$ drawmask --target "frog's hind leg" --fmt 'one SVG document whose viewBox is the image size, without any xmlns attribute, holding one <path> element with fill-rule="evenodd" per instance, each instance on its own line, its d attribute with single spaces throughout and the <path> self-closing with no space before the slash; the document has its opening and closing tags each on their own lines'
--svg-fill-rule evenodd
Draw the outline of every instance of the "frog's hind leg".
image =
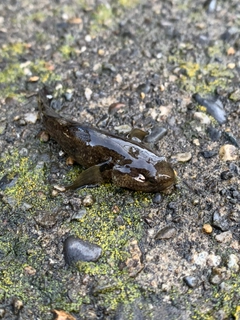
<svg viewBox="0 0 240 320">
<path fill-rule="evenodd" d="M 90 167 L 81 173 L 78 177 L 72 184 L 65 186 L 66 191 L 67 190 L 73 190 L 82 187 L 94 187 L 109 181 L 111 178 L 111 171 L 108 165 L 108 162 L 104 162 L 104 163 Z"/>
</svg>

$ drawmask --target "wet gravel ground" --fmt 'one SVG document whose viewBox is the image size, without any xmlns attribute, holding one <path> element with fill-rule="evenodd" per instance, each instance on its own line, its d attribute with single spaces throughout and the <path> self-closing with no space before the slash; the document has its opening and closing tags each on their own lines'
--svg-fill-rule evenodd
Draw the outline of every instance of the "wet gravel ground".
<svg viewBox="0 0 240 320">
<path fill-rule="evenodd" d="M 239 279 L 240 163 L 239 158 L 240 44 L 240 1 L 150 1 L 134 4 L 131 9 L 124 2 L 72 1 L 24 1 L 0 3 L 0 150 L 1 154 L 0 171 L 0 215 L 1 219 L 0 234 L 0 319 L 52 319 L 52 309 L 67 309 L 76 319 L 239 319 L 240 283 Z M 136 239 L 129 240 L 129 256 L 124 265 L 140 293 L 136 297 L 129 297 L 130 304 L 122 301 L 113 309 L 104 299 L 104 282 L 111 288 L 106 275 L 96 276 L 79 273 L 77 267 L 66 268 L 63 252 L 63 241 L 74 232 L 65 222 L 80 219 L 96 200 L 90 196 L 95 193 L 89 189 L 78 198 L 78 193 L 64 194 L 46 187 L 57 185 L 70 169 L 66 162 L 67 157 L 56 143 L 44 135 L 38 116 L 37 92 L 45 83 L 55 91 L 56 97 L 53 107 L 63 115 L 86 122 L 119 134 L 127 134 L 135 127 L 151 133 L 145 139 L 155 151 L 169 159 L 178 175 L 178 184 L 171 195 L 146 195 L 150 201 L 138 209 L 144 231 L 138 236 L 136 226 Z M 18 182 L 17 168 L 27 156 L 32 164 L 25 173 L 25 182 L 30 180 L 29 195 L 35 190 L 36 203 L 26 195 L 17 203 L 16 195 L 6 192 Z M 123 203 L 129 203 L 139 197 L 136 193 L 114 189 L 109 198 L 114 200 L 116 213 Z M 9 269 L 16 261 L 22 265 L 28 286 L 24 293 L 14 289 L 14 284 L 22 281 Z M 49 199 L 56 197 L 61 205 L 50 211 L 43 211 L 37 199 L 45 201 L 45 194 L 50 194 Z M 28 261 L 36 248 L 42 256 L 41 264 L 33 268 Z M 48 174 L 32 184 L 31 171 L 46 168 Z M 75 299 L 74 294 L 87 298 L 83 302 Z M 66 299 L 76 304 L 68 310 Z M 28 291 L 37 298 L 31 303 Z M 117 223 L 123 224 L 120 210 Z M 62 283 L 63 272 L 70 275 Z M 56 283 L 66 288 L 63 294 Z M 83 237 L 91 242 L 91 235 Z"/>
</svg>

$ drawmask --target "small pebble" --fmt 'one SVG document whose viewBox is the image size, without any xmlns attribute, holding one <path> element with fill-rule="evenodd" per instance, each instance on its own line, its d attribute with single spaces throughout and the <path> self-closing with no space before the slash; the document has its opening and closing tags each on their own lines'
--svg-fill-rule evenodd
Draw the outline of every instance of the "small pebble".
<svg viewBox="0 0 240 320">
<path fill-rule="evenodd" d="M 123 124 L 125 125 L 115 126 L 114 125 L 114 130 L 115 130 L 119 133 L 126 134 L 130 132 L 131 132 L 132 129 L 131 126 L 127 125 L 129 124 Z"/>
<path fill-rule="evenodd" d="M 160 193 L 156 193 L 153 197 L 152 201 L 153 201 L 154 204 L 160 204 L 162 201 L 162 197 Z"/>
<path fill-rule="evenodd" d="M 211 140 L 214 141 L 218 141 L 220 139 L 222 132 L 217 129 L 213 127 L 209 127 L 208 129 L 207 127 L 207 132 L 209 135 Z"/>
<path fill-rule="evenodd" d="M 83 205 L 86 207 L 92 206 L 95 201 L 94 200 L 93 196 L 89 194 L 89 195 L 86 196 L 83 200 Z"/>
<path fill-rule="evenodd" d="M 239 166 L 238 166 L 235 164 L 231 162 L 229 166 L 230 171 L 234 174 L 239 175 L 240 175 L 240 170 Z"/>
<path fill-rule="evenodd" d="M 171 157 L 172 159 L 176 159 L 179 162 L 185 162 L 189 161 L 192 157 L 192 154 L 189 152 L 185 152 L 187 153 L 179 153 Z"/>
<path fill-rule="evenodd" d="M 226 171 L 221 172 L 220 176 L 222 180 L 231 180 L 229 179 L 233 178 L 234 175 L 233 174 L 230 170 L 226 170 Z"/>
<path fill-rule="evenodd" d="M 236 66 L 236 64 L 234 63 L 228 63 L 227 66 L 229 69 L 234 69 Z"/>
<path fill-rule="evenodd" d="M 233 47 L 229 47 L 231 48 L 228 48 L 227 53 L 229 55 L 234 55 L 236 53 L 234 48 Z"/>
<path fill-rule="evenodd" d="M 237 148 L 234 146 L 230 144 L 225 144 L 227 145 L 224 145 L 220 148 L 219 153 L 220 159 L 224 161 L 230 161 L 237 160 L 238 156 L 236 153 L 237 153 Z"/>
<path fill-rule="evenodd" d="M 219 212 L 217 211 L 216 210 L 213 214 L 212 221 L 213 226 L 218 228 L 223 231 L 227 231 L 229 228 L 229 224 L 225 216 L 221 216 Z"/>
<path fill-rule="evenodd" d="M 196 112 L 193 114 L 193 118 L 198 120 L 201 122 L 199 123 L 206 124 L 210 124 L 211 122 L 210 118 L 204 113 L 202 112 Z"/>
<path fill-rule="evenodd" d="M 224 279 L 223 275 L 221 274 L 213 274 L 210 278 L 209 280 L 211 284 L 216 285 L 221 283 Z"/>
<path fill-rule="evenodd" d="M 239 148 L 240 146 L 237 140 L 231 132 L 225 131 L 224 134 L 225 139 L 235 146 L 235 147 Z"/>
<path fill-rule="evenodd" d="M 142 253 L 139 247 L 137 240 L 136 241 L 135 239 L 130 242 L 128 250 L 130 255 L 130 256 L 125 262 L 130 277 L 135 277 L 144 267 L 141 260 L 142 260 Z"/>
<path fill-rule="evenodd" d="M 227 267 L 233 271 L 236 272 L 238 272 L 239 268 L 239 258 L 234 254 L 230 254 L 230 255 L 227 262 Z"/>
<path fill-rule="evenodd" d="M 232 239 L 232 235 L 231 231 L 225 231 L 227 232 L 223 232 L 218 235 L 216 235 L 215 239 L 219 242 L 223 243 L 227 243 L 231 241 Z"/>
<path fill-rule="evenodd" d="M 71 101 L 73 96 L 73 91 L 70 89 L 68 89 L 64 94 L 64 96 L 66 100 L 67 101 Z"/>
<path fill-rule="evenodd" d="M 145 82 L 147 83 L 141 84 L 137 87 L 137 91 L 140 93 L 142 93 L 146 94 L 150 92 L 151 87 L 149 81 Z"/>
<path fill-rule="evenodd" d="M 112 115 L 126 107 L 127 106 L 123 103 L 119 102 L 114 102 L 116 103 L 112 103 L 109 107 L 108 110 L 108 114 L 111 115 Z"/>
<path fill-rule="evenodd" d="M 72 216 L 71 220 L 77 220 L 77 221 L 82 219 L 87 213 L 87 211 L 84 207 L 83 209 L 80 209 L 77 213 Z"/>
<path fill-rule="evenodd" d="M 117 74 L 115 78 L 116 82 L 119 82 L 117 83 L 121 84 L 123 80 L 121 75 L 119 74 Z"/>
<path fill-rule="evenodd" d="M 171 226 L 167 226 L 161 229 L 156 233 L 155 238 L 157 240 L 164 239 L 168 239 L 172 238 L 176 235 L 176 231 L 177 232 L 175 228 Z"/>
<path fill-rule="evenodd" d="M 77 237 L 73 236 L 69 236 L 65 241 L 64 243 L 63 250 L 65 261 L 69 265 L 76 262 L 80 261 L 84 261 L 88 262 L 91 261 L 95 262 L 96 261 L 100 258 L 102 251 L 101 247 L 97 245 L 81 239 Z"/>
<path fill-rule="evenodd" d="M 225 111 L 223 105 L 221 101 L 218 97 L 213 96 L 211 97 L 203 98 L 197 93 L 193 95 L 193 97 L 200 106 L 203 106 L 207 108 L 207 112 L 212 116 L 221 124 L 225 123 L 227 120 Z"/>
<path fill-rule="evenodd" d="M 5 309 L 1 308 L 0 309 L 0 318 L 4 318 L 6 312 Z"/>
<path fill-rule="evenodd" d="M 92 94 L 92 90 L 90 88 L 86 88 L 85 91 L 85 96 L 88 101 L 91 99 Z"/>
<path fill-rule="evenodd" d="M 234 91 L 230 94 L 229 99 L 230 99 L 235 102 L 240 101 L 240 89 L 238 89 Z"/>
<path fill-rule="evenodd" d="M 50 138 L 50 135 L 45 131 L 43 131 L 41 132 L 39 137 L 41 142 L 48 142 Z"/>
<path fill-rule="evenodd" d="M 204 3 L 204 7 L 205 7 L 208 13 L 212 13 L 215 12 L 215 11 L 217 7 L 217 0 L 206 0 Z"/>
<path fill-rule="evenodd" d="M 146 141 L 148 143 L 155 143 L 162 139 L 167 133 L 167 129 L 161 126 L 158 126 L 154 127 L 151 131 L 151 133 L 143 140 Z"/>
<path fill-rule="evenodd" d="M 86 43 L 87 42 L 91 42 L 92 38 L 91 39 L 91 35 L 86 35 L 85 38 Z"/>
<path fill-rule="evenodd" d="M 16 316 L 23 307 L 24 306 L 23 301 L 16 298 L 14 298 L 13 301 L 13 311 Z"/>
<path fill-rule="evenodd" d="M 211 151 L 201 151 L 200 153 L 203 157 L 207 159 L 207 158 L 211 158 L 217 155 L 217 152 L 213 150 L 209 150 Z"/>
<path fill-rule="evenodd" d="M 204 224 L 202 229 L 203 229 L 204 232 L 208 234 L 211 234 L 213 230 L 212 226 L 209 224 Z"/>
<path fill-rule="evenodd" d="M 0 125 L 0 135 L 2 135 L 5 131 L 7 124 L 6 122 L 1 122 Z"/>
<path fill-rule="evenodd" d="M 207 265 L 211 267 L 216 267 L 220 265 L 222 260 L 221 256 L 213 254 L 209 254 L 211 255 L 208 255 L 207 260 Z"/>
<path fill-rule="evenodd" d="M 31 113 L 26 113 L 24 116 L 24 120 L 28 123 L 30 123 L 35 124 L 38 118 L 38 112 L 29 112 Z"/>
<path fill-rule="evenodd" d="M 99 57 L 100 56 L 104 56 L 105 52 L 103 49 L 99 49 L 98 52 Z"/>
<path fill-rule="evenodd" d="M 191 276 L 187 276 L 183 278 L 184 282 L 186 283 L 189 288 L 193 288 L 197 287 L 199 283 L 199 279 L 197 277 Z"/>
</svg>

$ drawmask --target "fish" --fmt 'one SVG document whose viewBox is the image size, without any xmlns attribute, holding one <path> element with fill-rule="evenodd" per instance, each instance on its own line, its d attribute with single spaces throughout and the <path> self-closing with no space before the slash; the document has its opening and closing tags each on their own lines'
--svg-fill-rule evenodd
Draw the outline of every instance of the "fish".
<svg viewBox="0 0 240 320">
<path fill-rule="evenodd" d="M 166 161 L 166 158 L 158 155 L 142 144 L 103 130 L 96 128 L 87 124 L 81 123 L 62 117 L 52 109 L 45 88 L 39 91 L 39 107 L 43 126 L 48 133 L 73 160 L 85 168 L 72 184 L 65 186 L 65 190 L 73 190 L 78 188 L 98 186 L 107 183 L 112 182 L 115 186 L 136 191 L 149 192 L 165 192 L 173 187 L 176 182 L 176 175 L 170 163 Z"/>
</svg>

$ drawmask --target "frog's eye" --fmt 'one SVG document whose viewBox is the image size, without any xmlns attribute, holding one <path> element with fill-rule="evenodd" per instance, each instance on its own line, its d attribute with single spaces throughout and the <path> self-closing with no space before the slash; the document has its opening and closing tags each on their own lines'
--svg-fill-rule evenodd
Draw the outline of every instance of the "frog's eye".
<svg viewBox="0 0 240 320">
<path fill-rule="evenodd" d="M 134 177 L 134 181 L 135 180 L 139 182 L 145 182 L 145 180 L 146 180 L 144 175 L 140 174 L 136 177 Z"/>
</svg>

